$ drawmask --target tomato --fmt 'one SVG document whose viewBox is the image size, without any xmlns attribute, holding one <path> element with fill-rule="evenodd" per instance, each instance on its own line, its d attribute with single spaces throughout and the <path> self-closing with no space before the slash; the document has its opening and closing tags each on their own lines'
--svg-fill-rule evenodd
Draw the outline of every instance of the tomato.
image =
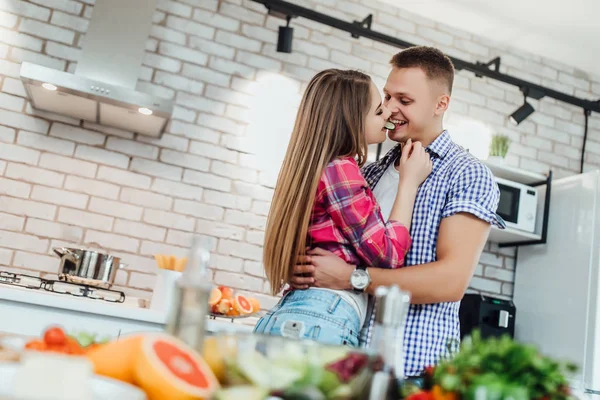
<svg viewBox="0 0 600 400">
<path fill-rule="evenodd" d="M 53 327 L 46 330 L 43 337 L 46 344 L 50 346 L 57 346 L 55 347 L 64 346 L 67 342 L 67 337 L 65 333 L 61 328 L 57 327 Z"/>
<path fill-rule="evenodd" d="M 408 400 L 432 400 L 433 398 L 432 394 L 428 392 L 422 391 L 415 393 L 410 395 L 407 399 Z"/>
<path fill-rule="evenodd" d="M 40 340 L 36 339 L 37 340 L 32 340 L 27 343 L 26 342 L 25 348 L 29 350 L 32 350 L 43 351 L 47 350 L 47 346 L 46 343 Z"/>
</svg>

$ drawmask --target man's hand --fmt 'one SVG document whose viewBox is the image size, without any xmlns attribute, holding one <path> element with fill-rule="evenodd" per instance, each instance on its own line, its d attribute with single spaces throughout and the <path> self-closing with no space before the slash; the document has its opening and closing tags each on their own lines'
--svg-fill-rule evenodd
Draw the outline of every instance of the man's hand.
<svg viewBox="0 0 600 400">
<path fill-rule="evenodd" d="M 307 252 L 308 255 L 299 258 L 299 264 L 294 267 L 293 275 L 290 284 L 294 289 L 306 289 L 311 286 L 328 288 L 333 289 L 350 289 L 350 275 L 354 269 L 354 266 L 348 264 L 336 255 L 328 251 L 317 248 Z"/>
<path fill-rule="evenodd" d="M 314 286 L 337 290 L 342 290 L 351 289 L 350 280 L 350 276 L 355 267 L 347 263 L 335 254 L 328 251 L 317 248 L 308 252 L 311 258 L 312 264 L 314 267 Z"/>
</svg>

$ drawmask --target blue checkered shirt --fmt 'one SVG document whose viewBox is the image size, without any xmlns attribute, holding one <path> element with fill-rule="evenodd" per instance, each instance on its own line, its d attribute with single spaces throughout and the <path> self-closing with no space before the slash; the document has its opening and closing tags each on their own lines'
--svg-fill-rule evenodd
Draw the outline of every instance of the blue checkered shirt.
<svg viewBox="0 0 600 400">
<path fill-rule="evenodd" d="M 414 243 L 406 256 L 405 265 L 409 266 L 427 263 L 436 261 L 436 246 L 440 223 L 443 218 L 462 212 L 469 213 L 493 225 L 504 228 L 504 222 L 496 213 L 500 192 L 491 172 L 485 165 L 457 144 L 453 143 L 448 132 L 444 130 L 426 149 L 433 161 L 433 169 L 431 174 L 419 188 L 415 203 L 410 232 Z M 427 366 L 435 365 L 441 357 L 448 355 L 450 351 L 454 351 L 460 340 L 459 313 L 460 302 L 448 302 L 444 303 L 411 305 L 407 318 L 404 337 L 405 363 L 405 376 L 419 376 Z M 393 166 L 400 153 L 400 144 L 389 151 L 382 159 L 363 168 L 363 173 L 371 188 L 375 187 L 386 170 Z M 361 342 L 368 344 L 374 319 L 373 302 L 370 301 L 368 318 L 361 333 Z"/>
</svg>

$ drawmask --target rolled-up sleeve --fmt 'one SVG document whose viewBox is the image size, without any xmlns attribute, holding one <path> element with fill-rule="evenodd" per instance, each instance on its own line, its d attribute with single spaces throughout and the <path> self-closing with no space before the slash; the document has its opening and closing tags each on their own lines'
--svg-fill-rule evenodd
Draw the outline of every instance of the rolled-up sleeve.
<svg viewBox="0 0 600 400">
<path fill-rule="evenodd" d="M 403 265 L 405 256 L 411 245 L 411 240 L 409 232 L 405 226 L 398 222 L 392 221 L 385 222 L 381 213 L 380 208 L 355 162 L 351 161 L 340 161 L 329 164 L 325 171 L 324 195 L 327 200 L 327 211 L 336 225 L 354 248 L 358 257 L 367 265 L 382 268 L 396 268 Z"/>
<path fill-rule="evenodd" d="M 469 165 L 459 174 L 453 183 L 448 196 L 447 202 L 442 212 L 442 218 L 448 217 L 461 212 L 472 214 L 478 218 L 502 229 L 505 229 L 505 221 L 496 213 L 500 196 L 500 191 L 491 171 L 483 164 L 477 162 Z"/>
</svg>

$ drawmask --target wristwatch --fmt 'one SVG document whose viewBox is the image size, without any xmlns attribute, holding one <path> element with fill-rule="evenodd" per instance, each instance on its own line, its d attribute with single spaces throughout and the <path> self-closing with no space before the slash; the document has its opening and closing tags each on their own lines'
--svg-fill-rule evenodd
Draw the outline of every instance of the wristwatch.
<svg viewBox="0 0 600 400">
<path fill-rule="evenodd" d="M 371 282 L 371 279 L 366 267 L 367 266 L 362 266 L 358 265 L 352 273 L 350 277 L 350 283 L 354 291 L 360 293 L 364 292 L 367 289 Z"/>
</svg>

